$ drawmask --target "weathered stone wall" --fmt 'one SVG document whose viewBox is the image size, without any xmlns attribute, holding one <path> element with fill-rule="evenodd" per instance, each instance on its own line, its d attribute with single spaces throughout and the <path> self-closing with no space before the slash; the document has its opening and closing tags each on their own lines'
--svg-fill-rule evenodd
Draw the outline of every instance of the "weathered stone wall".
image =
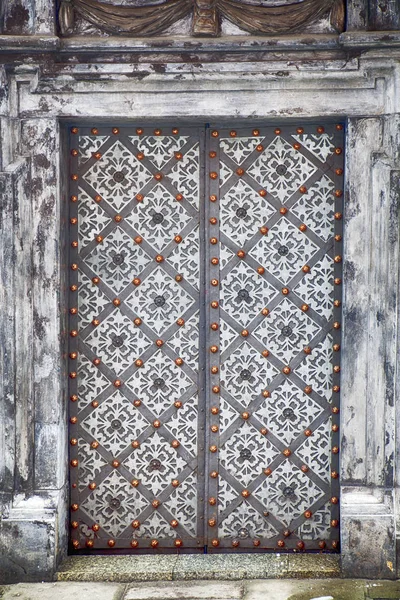
<svg viewBox="0 0 400 600">
<path fill-rule="evenodd" d="M 67 553 L 67 449 L 65 337 L 65 264 L 64 253 L 66 160 L 63 140 L 64 124 L 85 121 L 96 124 L 104 120 L 175 120 L 275 122 L 347 118 L 342 396 L 341 501 L 343 575 L 395 578 L 400 509 L 398 496 L 399 450 L 395 443 L 400 416 L 398 397 L 398 282 L 400 163 L 400 32 L 368 30 L 398 28 L 399 11 L 395 2 L 370 3 L 362 0 L 348 1 L 347 32 L 340 34 L 313 34 L 277 37 L 223 36 L 217 39 L 171 38 L 146 39 L 83 37 L 57 38 L 54 6 L 46 0 L 8 0 L 2 3 L 4 35 L 0 35 L 0 249 L 0 348 L 2 369 L 0 384 L 0 582 L 51 578 L 61 557 Z"/>
</svg>

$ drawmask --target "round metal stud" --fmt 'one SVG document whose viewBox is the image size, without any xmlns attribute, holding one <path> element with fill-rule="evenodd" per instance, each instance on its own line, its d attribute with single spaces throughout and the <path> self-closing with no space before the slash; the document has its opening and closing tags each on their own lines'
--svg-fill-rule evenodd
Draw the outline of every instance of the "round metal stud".
<svg viewBox="0 0 400 600">
<path fill-rule="evenodd" d="M 283 295 L 288 295 L 290 292 L 289 288 L 285 287 L 283 289 L 282 287 L 282 291 L 281 289 Z"/>
<path fill-rule="evenodd" d="M 141 406 L 142 403 L 140 399 L 135 399 L 133 403 L 136 408 L 137 406 L 137 408 Z"/>
<path fill-rule="evenodd" d="M 218 449 L 219 448 L 215 445 L 211 445 L 209 448 L 210 452 L 212 453 L 216 453 Z"/>
<path fill-rule="evenodd" d="M 260 429 L 260 434 L 264 436 L 268 434 L 268 429 L 264 427 Z"/>
<path fill-rule="evenodd" d="M 174 487 L 178 487 L 179 485 L 179 480 L 175 479 L 173 481 L 172 479 L 171 485 Z"/>
<path fill-rule="evenodd" d="M 338 479 L 339 475 L 337 471 L 332 471 L 331 474 L 332 479 Z"/>
<path fill-rule="evenodd" d="M 211 527 L 215 527 L 216 523 L 216 519 L 214 518 L 210 518 L 208 521 L 208 525 Z"/>
<path fill-rule="evenodd" d="M 90 445 L 92 449 L 97 449 L 99 445 L 100 444 L 96 441 L 92 441 Z"/>
<path fill-rule="evenodd" d="M 239 547 L 240 543 L 238 540 L 233 540 L 231 544 L 233 548 L 234 547 L 235 548 Z"/>
<path fill-rule="evenodd" d="M 89 489 L 92 490 L 96 489 L 97 486 L 95 482 L 91 482 L 88 486 Z"/>
<path fill-rule="evenodd" d="M 244 169 L 239 167 L 239 168 L 236 169 L 236 174 L 239 176 L 243 176 L 245 172 Z"/>
<path fill-rule="evenodd" d="M 334 520 L 331 520 L 331 527 L 335 528 L 338 527 L 339 523 L 340 522 L 336 519 L 332 519 Z"/>
<path fill-rule="evenodd" d="M 334 149 L 336 150 L 334 151 L 336 155 L 341 155 L 343 150 L 341 150 L 343 149 L 338 147 Z"/>
<path fill-rule="evenodd" d="M 334 373 L 339 373 L 341 369 L 340 370 L 340 366 L 336 365 L 333 368 Z"/>
<path fill-rule="evenodd" d="M 335 300 L 334 303 L 334 305 L 336 308 L 341 306 L 341 301 L 339 300 Z"/>
<path fill-rule="evenodd" d="M 156 254 L 155 261 L 159 263 L 160 263 L 164 261 L 164 257 L 162 255 L 158 254 L 157 256 Z"/>
<path fill-rule="evenodd" d="M 215 131 L 212 131 L 211 135 L 213 136 L 211 137 L 217 138 L 219 136 L 219 132 L 217 130 L 213 130 Z"/>
<path fill-rule="evenodd" d="M 180 442 L 178 440 L 174 440 L 171 442 L 171 446 L 176 449 L 177 448 L 180 446 Z"/>
<path fill-rule="evenodd" d="M 212 237 L 211 239 L 210 237 L 210 242 L 212 245 L 216 245 L 218 243 L 218 239 L 214 237 Z"/>
<path fill-rule="evenodd" d="M 250 413 L 246 411 L 242 413 L 241 412 L 241 416 L 243 420 L 248 420 L 250 417 Z"/>
<path fill-rule="evenodd" d="M 176 324 L 181 327 L 181 325 L 182 327 L 185 323 L 184 319 L 180 318 L 176 321 Z"/>
<path fill-rule="evenodd" d="M 216 394 L 218 394 L 220 391 L 220 387 L 218 386 L 213 386 L 212 388 L 212 392 Z"/>
<path fill-rule="evenodd" d="M 142 320 L 139 318 L 135 318 L 134 321 L 133 320 L 135 326 L 140 326 L 142 324 Z"/>
<path fill-rule="evenodd" d="M 217 502 L 216 498 L 212 497 L 210 497 L 208 501 L 211 506 L 215 506 Z"/>
<path fill-rule="evenodd" d="M 219 284 L 218 280 L 216 279 L 212 279 L 211 281 L 211 285 L 214 287 L 218 286 Z"/>
<path fill-rule="evenodd" d="M 281 130 L 280 128 L 276 128 L 274 131 L 274 132 L 276 135 L 280 135 L 281 134 Z"/>
<path fill-rule="evenodd" d="M 341 278 L 335 278 L 334 280 L 334 284 L 337 285 L 341 285 L 342 281 Z"/>
<path fill-rule="evenodd" d="M 70 224 L 72 225 L 76 225 L 78 223 L 78 219 L 76 217 L 72 217 L 70 220 Z"/>
<path fill-rule="evenodd" d="M 74 513 L 75 512 L 79 509 L 79 505 L 76 503 L 75 503 L 71 505 L 71 509 Z"/>
<path fill-rule="evenodd" d="M 219 545 L 219 540 L 217 539 L 213 539 L 212 542 L 211 541 L 213 547 L 218 547 Z"/>
<path fill-rule="evenodd" d="M 164 343 L 162 339 L 157 339 L 155 342 L 156 346 L 158 347 L 162 347 Z"/>
<path fill-rule="evenodd" d="M 304 392 L 309 395 L 310 394 L 312 393 L 312 386 L 308 385 L 304 388 Z"/>
<path fill-rule="evenodd" d="M 150 544 L 152 548 L 157 548 L 159 544 L 158 540 L 154 539 L 152 539 Z"/>
<path fill-rule="evenodd" d="M 312 434 L 313 433 L 311 429 L 307 429 L 304 431 L 304 435 L 307 437 L 310 437 Z"/>
<path fill-rule="evenodd" d="M 303 473 L 307 473 L 309 471 L 309 467 L 307 465 L 303 465 L 301 466 L 301 470 Z"/>
<path fill-rule="evenodd" d="M 75 127 L 71 127 L 71 133 L 76 134 L 80 131 L 79 130 L 78 128 L 74 126 Z"/>
<path fill-rule="evenodd" d="M 160 506 L 161 502 L 157 499 L 154 499 L 152 502 L 152 506 L 155 510 L 156 509 Z"/>
<path fill-rule="evenodd" d="M 138 440 L 134 440 L 131 444 L 131 445 L 134 449 L 138 449 L 140 446 L 140 442 Z"/>
<path fill-rule="evenodd" d="M 339 322 L 334 322 L 333 324 L 333 328 L 337 330 L 341 328 L 341 326 Z"/>
<path fill-rule="evenodd" d="M 289 375 L 291 372 L 291 370 L 289 366 L 285 366 L 282 370 L 282 371 L 285 375 Z"/>
<path fill-rule="evenodd" d="M 210 428 L 210 429 L 213 433 L 217 433 L 219 429 L 218 425 L 212 425 Z"/>
<path fill-rule="evenodd" d="M 211 369 L 211 373 L 213 374 L 217 374 L 219 372 L 219 368 L 216 366 L 212 366 Z"/>
<path fill-rule="evenodd" d="M 332 413 L 335 414 L 339 414 L 340 410 L 339 407 L 334 406 L 333 408 L 332 406 Z"/>
<path fill-rule="evenodd" d="M 340 390 L 340 386 L 336 385 L 332 387 L 333 391 L 333 392 L 338 393 Z"/>
<path fill-rule="evenodd" d="M 134 479 L 131 481 L 131 485 L 134 487 L 138 487 L 140 485 L 140 481 L 138 479 Z"/>
<path fill-rule="evenodd" d="M 285 542 L 283 540 L 279 540 L 277 541 L 277 545 L 280 549 L 281 548 L 285 547 Z"/>
<path fill-rule="evenodd" d="M 268 390 L 264 390 L 262 393 L 262 394 L 264 398 L 268 398 L 272 395 L 271 394 Z"/>
<path fill-rule="evenodd" d="M 175 519 L 171 520 L 170 523 L 171 527 L 176 528 L 178 525 L 179 524 L 177 520 Z"/>
<path fill-rule="evenodd" d="M 268 232 L 268 228 L 264 226 L 259 229 L 259 230 L 262 235 L 266 235 Z"/>
<path fill-rule="evenodd" d="M 260 546 L 261 543 L 260 540 L 256 539 L 254 540 L 253 541 L 253 545 L 256 547 Z"/>
<path fill-rule="evenodd" d="M 304 550 L 305 546 L 304 542 L 303 541 L 299 541 L 296 545 L 299 551 L 300 549 L 300 551 Z"/>
<path fill-rule="evenodd" d="M 283 450 L 282 454 L 286 457 L 290 457 L 292 453 L 290 449 L 288 448 L 287 448 Z"/>
<path fill-rule="evenodd" d="M 94 361 L 92 361 L 95 366 L 99 366 L 101 363 L 101 359 L 97 357 L 94 359 L 92 360 Z"/>
<path fill-rule="evenodd" d="M 332 431 L 334 432 L 338 432 L 339 430 L 339 425 L 335 424 L 333 424 L 332 427 Z"/>
<path fill-rule="evenodd" d="M 134 278 L 132 282 L 135 286 L 139 286 L 141 282 L 140 278 Z"/>
<path fill-rule="evenodd" d="M 77 291 L 78 287 L 76 284 L 70 286 L 70 291 L 73 292 Z"/>
<path fill-rule="evenodd" d="M 287 214 L 288 210 L 286 207 L 281 207 L 279 210 L 280 214 L 284 215 Z"/>
<path fill-rule="evenodd" d="M 71 177 L 71 178 L 73 181 L 77 181 L 79 178 L 80 177 L 76 174 L 72 174 Z"/>
<path fill-rule="evenodd" d="M 218 346 L 214 345 L 210 347 L 210 352 L 213 353 L 217 353 L 218 351 Z"/>
<path fill-rule="evenodd" d="M 293 143 L 293 148 L 296 150 L 300 150 L 301 148 L 301 144 L 297 142 L 294 145 Z"/>
<path fill-rule="evenodd" d="M 182 408 L 183 404 L 180 400 L 178 400 L 174 402 L 174 407 L 178 409 Z"/>
<path fill-rule="evenodd" d="M 71 270 L 75 271 L 78 270 L 78 265 L 76 263 L 72 263 L 74 264 L 71 264 Z"/>
<path fill-rule="evenodd" d="M 216 180 L 218 177 L 218 173 L 216 172 L 210 172 L 210 174 L 209 175 L 212 180 Z"/>
<path fill-rule="evenodd" d="M 219 327 L 218 323 L 214 323 L 216 322 L 212 323 L 211 322 L 210 328 L 214 331 L 218 330 L 219 328 Z"/>
<path fill-rule="evenodd" d="M 211 262 L 211 264 L 215 266 L 219 264 L 219 259 L 217 257 L 213 257 L 210 262 Z"/>
<path fill-rule="evenodd" d="M 91 323 L 92 325 L 96 327 L 100 324 L 100 320 L 98 319 L 93 319 Z"/>
<path fill-rule="evenodd" d="M 248 337 L 249 335 L 249 331 L 245 329 L 246 330 L 242 330 L 241 332 L 241 336 L 244 337 Z"/>
<path fill-rule="evenodd" d="M 139 359 L 138 358 L 135 362 L 135 366 L 140 367 L 142 367 L 144 363 L 143 364 L 143 360 Z"/>
<path fill-rule="evenodd" d="M 216 478 L 218 477 L 218 473 L 217 471 L 213 471 L 210 473 L 210 477 L 215 479 Z"/>
<path fill-rule="evenodd" d="M 266 190 L 262 189 L 258 192 L 261 197 L 265 197 L 267 194 Z"/>
<path fill-rule="evenodd" d="M 178 548 L 183 546 L 183 541 L 181 539 L 177 539 L 174 541 L 174 545 Z"/>
<path fill-rule="evenodd" d="M 71 395 L 70 398 L 70 399 L 72 402 L 76 402 L 78 400 L 78 396 L 74 394 L 75 395 Z"/>
<path fill-rule="evenodd" d="M 271 475 L 272 473 L 272 469 L 270 468 L 266 468 L 265 470 L 264 468 L 264 473 L 267 477 Z"/>
<path fill-rule="evenodd" d="M 332 504 L 336 505 L 340 502 L 339 501 L 338 497 L 332 497 L 330 501 L 331 501 Z"/>
<path fill-rule="evenodd" d="M 162 425 L 161 424 L 160 420 L 157 419 L 153 421 L 153 426 L 154 428 L 158 428 Z"/>
<path fill-rule="evenodd" d="M 77 337 L 78 333 L 79 332 L 75 330 L 71 330 L 70 332 L 70 336 L 73 337 Z"/>
<path fill-rule="evenodd" d="M 72 544 L 74 548 L 74 549 L 78 549 L 80 545 L 78 540 L 73 540 Z"/>
<path fill-rule="evenodd" d="M 341 214 L 343 213 L 337 212 L 336 212 L 334 216 L 335 220 L 341 220 L 343 215 Z"/>
<path fill-rule="evenodd" d="M 210 410 L 213 415 L 217 415 L 219 412 L 219 408 L 215 406 L 213 406 Z"/>
<path fill-rule="evenodd" d="M 251 494 L 251 492 L 249 490 L 245 489 L 246 490 L 242 490 L 241 494 L 244 498 L 248 498 Z"/>
<path fill-rule="evenodd" d="M 78 466 L 78 464 L 79 464 L 77 459 L 72 459 L 70 462 L 70 466 L 74 468 Z"/>
<path fill-rule="evenodd" d="M 323 126 L 318 126 L 317 129 L 317 133 L 321 134 L 325 132 L 325 130 Z"/>
<path fill-rule="evenodd" d="M 118 460 L 114 460 L 112 461 L 112 465 L 114 468 L 118 468 L 120 466 L 120 462 Z"/>
<path fill-rule="evenodd" d="M 78 440 L 75 438 L 71 438 L 70 441 L 70 445 L 72 446 L 76 446 L 78 444 Z"/>
<path fill-rule="evenodd" d="M 301 305 L 301 309 L 303 312 L 307 312 L 309 310 L 309 306 L 307 304 L 303 304 Z"/>
<path fill-rule="evenodd" d="M 210 195 L 209 199 L 210 199 L 211 202 L 216 202 L 217 200 L 217 196 L 215 195 Z"/>
<path fill-rule="evenodd" d="M 308 510 L 304 512 L 304 516 L 306 519 L 310 519 L 312 516 L 312 512 L 309 510 Z"/>
<path fill-rule="evenodd" d="M 231 136 L 229 137 L 235 137 L 237 136 L 237 132 L 233 130 L 231 130 L 229 135 Z"/>
<path fill-rule="evenodd" d="M 122 381 L 118 379 L 114 381 L 114 386 L 118 388 L 122 386 Z"/>
<path fill-rule="evenodd" d="M 311 347 L 308 346 L 304 348 L 303 351 L 306 355 L 310 355 L 312 352 L 312 351 Z"/>
<path fill-rule="evenodd" d="M 209 157 L 212 159 L 216 158 L 217 154 L 215 151 L 210 151 L 209 153 Z"/>
<path fill-rule="evenodd" d="M 115 540 L 111 539 L 109 541 L 108 539 L 108 543 L 107 541 L 109 547 L 111 547 L 111 548 L 115 546 Z"/>
<path fill-rule="evenodd" d="M 175 364 L 179 366 L 182 366 L 184 362 L 182 358 L 178 357 L 179 358 L 175 359 Z"/>
<path fill-rule="evenodd" d="M 335 170 L 335 173 L 337 176 L 341 176 L 343 173 L 343 169 L 339 168 Z"/>
<path fill-rule="evenodd" d="M 114 220 L 114 221 L 118 223 L 122 221 L 123 219 L 124 218 L 120 215 L 115 215 Z"/>
<path fill-rule="evenodd" d="M 245 258 L 246 254 L 243 250 L 239 250 L 237 253 L 237 256 L 241 259 Z"/>
</svg>

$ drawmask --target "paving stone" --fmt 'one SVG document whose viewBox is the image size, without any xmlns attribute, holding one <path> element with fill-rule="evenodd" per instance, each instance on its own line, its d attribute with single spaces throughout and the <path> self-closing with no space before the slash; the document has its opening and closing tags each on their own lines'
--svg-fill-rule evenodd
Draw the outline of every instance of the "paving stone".
<svg viewBox="0 0 400 600">
<path fill-rule="evenodd" d="M 65 583 L 58 583 L 42 583 L 32 584 L 26 583 L 13 585 L 5 588 L 4 595 L 0 597 L 4 600 L 92 600 L 96 598 L 100 600 L 121 600 L 123 594 L 124 586 L 116 584 L 106 583 L 75 583 L 71 582 Z"/>
<path fill-rule="evenodd" d="M 243 600 L 365 600 L 366 581 L 362 580 L 338 580 L 338 579 L 326 580 L 306 579 L 300 580 L 293 580 L 270 581 L 256 581 L 246 582 L 245 595 Z"/>
<path fill-rule="evenodd" d="M 56 575 L 57 581 L 113 581 L 123 583 L 138 581 L 159 581 L 172 580 L 174 568 L 179 558 L 175 555 L 169 556 L 84 556 L 70 557 L 62 563 Z"/>
<path fill-rule="evenodd" d="M 287 576 L 288 555 L 282 554 L 209 554 L 205 555 L 181 555 L 174 569 L 173 579 L 180 580 L 200 579 L 209 580 L 234 580 L 282 577 Z"/>
<path fill-rule="evenodd" d="M 190 582 L 176 581 L 172 583 L 163 583 L 161 586 L 156 583 L 143 583 L 139 585 L 130 586 L 124 595 L 124 600 L 226 600 L 240 600 L 243 595 L 243 586 L 241 583 L 219 582 L 200 581 Z"/>
</svg>

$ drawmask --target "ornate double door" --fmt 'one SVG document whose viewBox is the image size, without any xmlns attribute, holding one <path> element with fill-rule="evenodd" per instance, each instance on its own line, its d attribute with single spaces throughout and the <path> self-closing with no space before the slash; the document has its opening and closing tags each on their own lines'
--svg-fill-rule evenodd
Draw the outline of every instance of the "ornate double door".
<svg viewBox="0 0 400 600">
<path fill-rule="evenodd" d="M 343 128 L 341 124 L 227 127 L 148 126 L 120 126 L 70 127 L 69 352 L 70 416 L 71 548 L 75 551 L 200 551 L 337 550 L 339 535 L 338 476 L 342 192 L 343 186 Z"/>
</svg>

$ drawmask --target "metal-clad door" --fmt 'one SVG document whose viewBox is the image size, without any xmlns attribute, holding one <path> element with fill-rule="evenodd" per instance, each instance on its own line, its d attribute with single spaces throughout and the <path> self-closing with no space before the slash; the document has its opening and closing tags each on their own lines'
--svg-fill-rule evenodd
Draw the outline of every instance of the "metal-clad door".
<svg viewBox="0 0 400 600">
<path fill-rule="evenodd" d="M 187 551 L 243 551 L 269 549 L 338 549 L 338 403 L 340 368 L 341 226 L 343 174 L 343 126 L 311 126 L 216 128 L 133 126 L 71 127 L 70 264 L 70 443 L 72 548 L 76 550 Z"/>
</svg>

